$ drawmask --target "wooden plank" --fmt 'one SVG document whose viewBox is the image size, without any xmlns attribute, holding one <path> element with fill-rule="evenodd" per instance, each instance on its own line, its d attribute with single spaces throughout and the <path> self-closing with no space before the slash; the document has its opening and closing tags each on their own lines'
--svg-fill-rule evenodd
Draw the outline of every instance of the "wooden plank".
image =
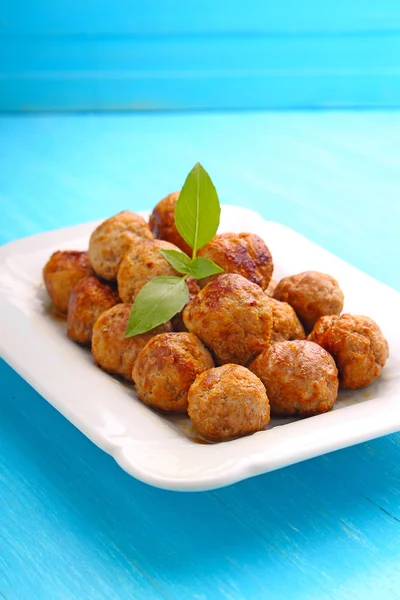
<svg viewBox="0 0 400 600">
<path fill-rule="evenodd" d="M 181 38 L 126 40 L 106 40 L 46 38 L 23 40 L 7 38 L 0 43 L 0 110 L 123 110 L 142 109 L 157 110 L 211 108 L 245 108 L 356 106 L 398 106 L 400 102 L 400 34 L 386 36 L 372 35 L 336 37 L 258 38 L 245 37 L 225 39 L 208 37 L 192 39 Z"/>
<path fill-rule="evenodd" d="M 71 10 L 71 2 L 67 0 L 37 0 L 33 3 L 28 0 L 16 3 L 9 0 L 2 4 L 0 33 L 11 35 L 58 35 L 62 34 L 109 35 L 180 35 L 253 33 L 260 34 L 316 33 L 394 31 L 400 29 L 400 14 L 397 0 L 382 0 L 375 2 L 336 0 L 305 0 L 300 3 L 296 0 L 284 0 L 280 2 L 248 0 L 244 4 L 242 0 L 204 0 L 200 3 L 193 0 L 148 0 L 141 2 L 126 0 L 118 0 L 112 3 L 107 0 L 83 0 Z"/>
</svg>

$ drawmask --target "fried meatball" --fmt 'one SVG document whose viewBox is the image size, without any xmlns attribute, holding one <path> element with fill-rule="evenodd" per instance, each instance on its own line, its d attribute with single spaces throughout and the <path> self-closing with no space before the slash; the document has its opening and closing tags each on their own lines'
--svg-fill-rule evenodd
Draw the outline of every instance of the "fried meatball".
<svg viewBox="0 0 400 600">
<path fill-rule="evenodd" d="M 160 240 L 144 240 L 131 246 L 121 262 L 117 277 L 118 287 L 119 294 L 123 302 L 128 303 L 133 301 L 145 284 L 155 277 L 162 276 L 175 276 L 179 275 L 169 264 L 160 252 L 160 249 L 165 249 L 180 250 L 175 246 L 167 242 Z"/>
<path fill-rule="evenodd" d="M 343 308 L 344 295 L 337 281 L 329 275 L 323 273 L 312 271 L 308 271 L 299 274 L 283 278 L 278 284 L 274 292 L 273 297 L 278 300 L 286 302 L 293 307 L 302 323 L 306 333 L 310 332 L 318 318 L 325 315 L 339 315 Z"/>
<path fill-rule="evenodd" d="M 127 380 L 132 381 L 132 373 L 133 367 L 139 353 L 150 339 L 156 335 L 165 332 L 171 331 L 171 324 L 168 322 L 148 332 L 131 337 L 125 339 L 125 332 L 127 327 L 132 305 L 120 303 L 102 313 L 96 321 L 93 329 L 91 350 L 96 363 L 105 371 L 121 375 Z"/>
<path fill-rule="evenodd" d="M 93 327 L 97 319 L 102 313 L 120 302 L 117 292 L 113 286 L 102 282 L 96 276 L 89 276 L 80 280 L 74 287 L 71 294 L 69 302 L 67 321 L 68 326 L 67 330 L 67 334 L 69 338 L 82 344 L 88 344 L 91 340 Z"/>
<path fill-rule="evenodd" d="M 172 329 L 177 332 L 188 331 L 186 327 L 183 322 L 183 310 L 177 314 L 171 319 Z M 200 288 L 196 280 L 192 278 L 189 278 L 186 280 L 189 291 L 189 297 L 188 302 L 196 296 L 199 292 Z"/>
<path fill-rule="evenodd" d="M 133 369 L 132 377 L 136 386 L 137 393 L 143 402 L 164 411 L 181 412 L 187 412 L 187 395 L 190 387 L 197 375 L 214 366 L 214 362 L 210 353 L 195 335 L 184 332 L 174 333 L 163 333 L 152 338 L 140 352 Z"/>
<path fill-rule="evenodd" d="M 179 196 L 180 192 L 176 191 L 163 198 L 155 207 L 149 219 L 149 225 L 155 238 L 167 241 L 173 244 L 182 250 L 182 251 L 191 256 L 192 250 L 179 233 L 174 220 L 176 203 Z"/>
<path fill-rule="evenodd" d="M 251 233 L 226 233 L 215 236 L 206 246 L 198 251 L 198 256 L 202 256 L 212 260 L 223 269 L 225 273 L 233 273 L 241 275 L 253 283 L 257 284 L 263 289 L 267 288 L 272 276 L 273 268 L 272 257 L 267 246 L 259 236 Z M 219 275 L 215 275 L 202 280 L 201 284 L 204 286 Z"/>
<path fill-rule="evenodd" d="M 46 288 L 49 295 L 55 308 L 62 313 L 67 313 L 69 300 L 72 289 L 77 282 L 85 276 L 93 274 L 88 254 L 87 252 L 77 251 L 58 251 L 53 253 L 43 270 L 43 276 Z"/>
<path fill-rule="evenodd" d="M 339 379 L 341 386 L 351 389 L 355 389 L 366 386 L 373 382 L 381 373 L 389 354 L 388 344 L 376 322 L 366 316 L 355 316 L 348 314 L 340 316 L 329 316 L 321 317 L 317 322 L 308 339 L 320 345 L 332 355 L 336 363 L 339 373 Z"/>
<path fill-rule="evenodd" d="M 107 280 L 112 280 L 116 278 L 120 263 L 124 255 L 131 245 L 136 242 L 138 238 L 153 239 L 153 236 L 147 223 L 141 216 L 129 211 L 122 211 L 100 224 L 94 231 L 91 236 L 89 246 L 89 255 L 94 271 L 101 277 Z"/>
<path fill-rule="evenodd" d="M 289 304 L 267 297 L 267 298 L 272 310 L 272 314 L 273 322 L 270 342 L 273 343 L 284 341 L 300 339 L 305 339 L 305 335 L 304 330 L 293 308 Z"/>
<path fill-rule="evenodd" d="M 271 279 L 268 285 L 269 286 L 265 289 L 265 293 L 272 298 L 276 287 L 278 284 L 277 280 L 273 279 Z"/>
<path fill-rule="evenodd" d="M 249 369 L 258 376 L 265 385 L 273 416 L 310 416 L 325 412 L 331 409 L 337 397 L 338 389 L 338 372 L 334 361 L 331 355 L 315 343 L 303 340 L 281 342 L 273 344 L 254 360 Z"/>
<path fill-rule="evenodd" d="M 183 321 L 188 330 L 197 335 L 214 354 L 217 364 L 232 363 L 246 365 L 252 360 L 269 344 L 272 327 L 272 311 L 267 297 L 259 286 L 236 274 L 222 274 L 204 287 L 197 296 L 188 303 L 183 312 Z"/>
<path fill-rule="evenodd" d="M 221 441 L 253 433 L 262 430 L 270 422 L 270 407 L 265 388 L 261 380 L 246 368 L 235 364 L 227 364 L 208 370 L 199 375 L 190 388 L 188 396 L 188 413 L 195 427 L 204 438 L 214 441 Z"/>
</svg>

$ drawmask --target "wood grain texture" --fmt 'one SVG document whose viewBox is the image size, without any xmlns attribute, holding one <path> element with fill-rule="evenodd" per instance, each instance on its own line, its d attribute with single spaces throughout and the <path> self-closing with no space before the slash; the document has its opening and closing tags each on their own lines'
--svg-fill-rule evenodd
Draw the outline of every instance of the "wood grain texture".
<svg viewBox="0 0 400 600">
<path fill-rule="evenodd" d="M 146 599 L 214 599 L 367 600 L 400 598 L 400 434 L 379 439 L 209 493 L 181 494 L 153 489 L 129 477 L 50 406 L 5 364 L 0 362 L 0 592 L 7 600 Z M 400 220 L 399 136 L 400 113 L 253 113 L 215 115 L 69 116 L 0 118 L 0 241 L 4 242 L 17 237 L 106 216 L 125 208 L 137 210 L 151 207 L 168 192 L 177 188 L 197 159 L 210 171 L 222 201 L 246 205 L 296 230 L 400 290 L 398 227 Z"/>
</svg>

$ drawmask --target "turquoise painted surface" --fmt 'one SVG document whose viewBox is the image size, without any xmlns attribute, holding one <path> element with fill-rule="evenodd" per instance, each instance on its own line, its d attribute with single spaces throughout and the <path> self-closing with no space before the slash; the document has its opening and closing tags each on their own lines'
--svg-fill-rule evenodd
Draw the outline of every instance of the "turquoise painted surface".
<svg viewBox="0 0 400 600">
<path fill-rule="evenodd" d="M 202 599 L 376 600 L 400 598 L 400 434 L 392 435 L 209 493 L 181 494 L 154 489 L 132 479 L 65 420 L 4 363 L 0 366 L 0 595 L 10 600 Z M 0 241 L 102 217 L 127 207 L 136 210 L 152 207 L 164 194 L 177 188 L 196 159 L 202 161 L 214 179 L 222 201 L 250 207 L 297 230 L 390 285 L 400 289 L 398 228 L 400 223 L 400 112 L 270 113 L 102 116 L 0 117 Z"/>
<path fill-rule="evenodd" d="M 7 0 L 2 3 L 0 33 L 7 35 L 133 35 L 174 35 L 266 33 L 276 34 L 321 33 L 333 34 L 349 32 L 398 31 L 400 27 L 400 12 L 397 0 L 383 0 L 379 2 L 364 2 L 360 0 L 326 0 L 322 3 L 318 0 L 283 0 L 279 3 L 268 0 L 247 0 L 246 4 L 239 0 L 204 0 L 200 3 L 193 0 L 149 0 L 142 2 L 127 0 L 82 0 L 77 8 L 68 0 L 59 0 L 56 4 L 51 0 L 37 0 L 33 3 L 26 0 L 17 3 Z"/>
<path fill-rule="evenodd" d="M 366 3 L 361 0 L 328 2 L 286 0 L 279 2 L 252 0 L 245 3 L 207 0 L 203 3 L 153 0 L 142 3 L 122 0 L 118 2 L 83 0 L 77 9 L 71 10 L 71 3 L 64 0 L 55 3 L 48 0 L 3 3 L 0 17 L 0 111 L 31 111 L 234 109 L 400 106 L 400 4 L 394 0 Z"/>
</svg>

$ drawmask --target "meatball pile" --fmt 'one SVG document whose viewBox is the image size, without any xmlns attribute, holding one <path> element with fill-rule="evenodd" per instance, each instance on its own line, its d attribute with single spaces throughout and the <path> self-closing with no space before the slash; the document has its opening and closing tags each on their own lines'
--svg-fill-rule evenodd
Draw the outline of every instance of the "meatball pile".
<svg viewBox="0 0 400 600">
<path fill-rule="evenodd" d="M 167 322 L 150 331 L 131 337 L 125 337 L 133 303 L 143 287 L 156 276 L 179 276 L 160 253 L 162 249 L 181 250 L 191 255 L 191 250 L 176 229 L 174 214 L 179 191 L 165 197 L 155 206 L 148 223 L 140 216 L 128 211 L 123 211 L 101 223 L 91 235 L 88 252 L 58 251 L 51 256 L 43 271 L 45 285 L 54 307 L 67 318 L 67 337 L 80 344 L 90 346 L 94 361 L 101 369 L 131 382 L 143 403 L 158 411 L 188 414 L 197 432 L 206 440 L 217 442 L 255 433 L 265 428 L 272 417 L 308 417 L 328 411 L 333 407 L 340 387 L 355 389 L 369 385 L 381 374 L 389 353 L 388 344 L 375 321 L 367 317 L 342 314 L 344 297 L 338 282 L 329 274 L 309 271 L 285 277 L 279 281 L 273 279 L 273 259 L 265 241 L 251 233 L 219 233 L 198 252 L 198 256 L 212 259 L 224 272 L 201 280 L 187 279 L 189 300 L 183 310 Z"/>
</svg>

